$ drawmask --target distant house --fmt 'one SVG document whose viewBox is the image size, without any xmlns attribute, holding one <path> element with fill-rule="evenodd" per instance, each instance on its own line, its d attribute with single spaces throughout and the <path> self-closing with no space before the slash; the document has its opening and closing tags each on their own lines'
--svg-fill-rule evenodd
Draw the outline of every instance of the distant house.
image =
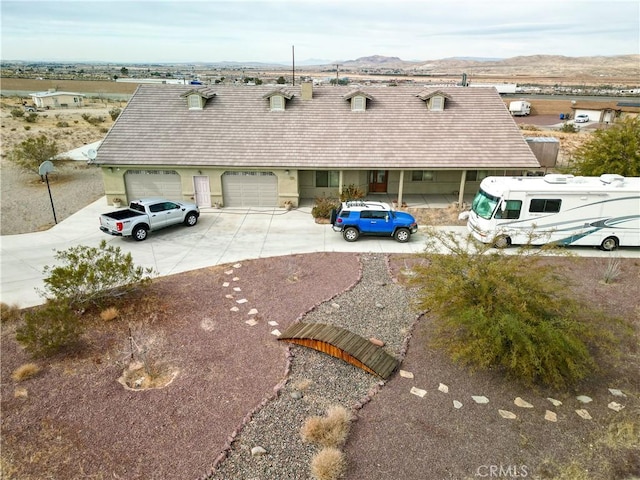
<svg viewBox="0 0 640 480">
<path fill-rule="evenodd" d="M 580 114 L 585 114 L 589 116 L 589 120 L 593 122 L 598 122 L 608 124 L 614 123 L 619 120 L 629 117 L 637 117 L 640 113 L 640 101 L 632 101 L 630 98 L 623 101 L 575 101 L 572 105 L 572 109 L 573 117 Z"/>
<path fill-rule="evenodd" d="M 486 175 L 517 175 L 540 166 L 495 88 L 403 86 L 313 86 L 310 82 L 297 86 L 216 85 L 212 86 L 140 85 L 100 146 L 94 163 L 101 167 L 107 196 L 131 199 L 159 195 L 172 199 L 194 200 L 203 208 L 219 202 L 226 206 L 283 206 L 287 200 L 298 206 L 300 200 L 326 196 L 337 197 L 344 187 L 354 185 L 368 194 L 379 192 L 394 195 L 400 202 L 404 194 L 456 194 L 461 201 L 465 192 L 474 193 Z"/>
<path fill-rule="evenodd" d="M 83 99 L 86 95 L 72 92 L 63 92 L 52 89 L 45 92 L 39 92 L 30 94 L 36 107 L 41 108 L 53 109 L 62 108 L 75 108 L 83 106 Z"/>
</svg>

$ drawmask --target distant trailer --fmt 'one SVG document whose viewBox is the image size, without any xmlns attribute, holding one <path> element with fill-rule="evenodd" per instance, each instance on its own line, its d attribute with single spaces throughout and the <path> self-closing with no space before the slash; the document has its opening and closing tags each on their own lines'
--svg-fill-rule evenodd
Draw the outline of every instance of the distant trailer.
<svg viewBox="0 0 640 480">
<path fill-rule="evenodd" d="M 527 101 L 523 100 L 515 101 L 510 102 L 509 106 L 509 110 L 512 115 L 517 116 L 526 116 L 530 114 L 531 108 L 531 103 Z"/>
</svg>

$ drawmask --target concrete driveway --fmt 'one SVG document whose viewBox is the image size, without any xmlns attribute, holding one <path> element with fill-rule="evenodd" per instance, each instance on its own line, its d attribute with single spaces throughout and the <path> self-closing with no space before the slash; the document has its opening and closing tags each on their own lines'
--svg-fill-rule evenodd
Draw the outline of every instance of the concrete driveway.
<svg viewBox="0 0 640 480">
<path fill-rule="evenodd" d="M 43 303 L 43 298 L 35 291 L 43 287 L 43 267 L 54 264 L 55 251 L 78 245 L 97 246 L 102 239 L 131 253 L 135 264 L 145 267 L 152 267 L 163 276 L 210 266 L 257 258 L 316 252 L 418 253 L 423 251 L 427 237 L 423 228 L 406 243 L 399 243 L 390 238 L 362 237 L 356 242 L 350 243 L 343 240 L 341 235 L 333 231 L 330 225 L 316 224 L 310 213 L 311 207 L 303 207 L 289 211 L 280 208 L 218 209 L 204 209 L 197 225 L 191 228 L 178 226 L 151 233 L 146 241 L 137 242 L 129 238 L 112 237 L 101 232 L 98 227 L 98 215 L 111 210 L 103 197 L 47 231 L 0 237 L 0 302 L 15 304 L 22 308 Z M 611 253 L 587 247 L 576 247 L 567 249 L 579 256 L 607 257 L 613 255 L 621 257 L 640 258 L 640 248 L 623 248 Z M 466 235 L 466 227 L 437 227 Z"/>
</svg>

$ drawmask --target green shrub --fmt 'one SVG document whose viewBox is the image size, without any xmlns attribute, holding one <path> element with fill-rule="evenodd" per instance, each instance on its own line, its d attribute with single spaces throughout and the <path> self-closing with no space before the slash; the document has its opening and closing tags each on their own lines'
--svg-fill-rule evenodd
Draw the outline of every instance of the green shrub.
<svg viewBox="0 0 640 480">
<path fill-rule="evenodd" d="M 436 329 L 434 344 L 446 350 L 454 360 L 475 368 L 486 369 L 500 367 L 510 376 L 517 378 L 528 384 L 538 383 L 557 387 L 567 386 L 584 377 L 596 366 L 588 347 L 588 342 L 599 336 L 604 343 L 607 336 L 597 330 L 592 320 L 602 315 L 572 299 L 567 293 L 568 280 L 550 266 L 541 262 L 541 257 L 527 247 L 508 254 L 474 242 L 469 238 L 465 244 L 451 233 L 434 232 L 422 263 L 414 267 L 411 282 L 418 287 L 418 307 L 432 315 Z M 436 245 L 446 247 L 450 254 L 437 253 Z"/>
<path fill-rule="evenodd" d="M 66 305 L 59 302 L 49 302 L 44 306 L 30 311 L 25 314 L 25 323 L 16 330 L 16 338 L 33 357 L 47 357 L 60 352 L 64 349 L 76 345 L 82 332 L 81 322 L 76 314 Z"/>
<path fill-rule="evenodd" d="M 364 198 L 365 194 L 363 190 L 356 186 L 351 184 L 343 189 L 340 195 L 340 201 L 343 202 L 360 199 Z"/>
<path fill-rule="evenodd" d="M 84 306 L 90 304 L 100 306 L 106 300 L 124 295 L 149 284 L 151 280 L 151 276 L 154 272 L 152 268 L 144 268 L 134 265 L 131 253 L 124 254 L 119 247 L 107 246 L 106 241 L 102 240 L 99 247 L 78 246 L 72 247 L 64 251 L 56 251 L 55 259 L 63 264 L 55 267 L 48 266 L 44 267 L 44 292 L 40 292 L 48 299 L 65 302 L 74 307 Z"/>
<path fill-rule="evenodd" d="M 22 109 L 18 108 L 13 108 L 10 113 L 13 118 L 20 118 L 24 117 L 24 112 Z"/>
<path fill-rule="evenodd" d="M 101 116 L 94 117 L 89 114 L 85 113 L 80 116 L 85 120 L 85 121 L 92 125 L 97 125 L 105 122 L 105 118 Z"/>
<path fill-rule="evenodd" d="M 0 305 L 0 320 L 2 323 L 13 322 L 19 320 L 21 316 L 21 312 L 20 308 L 16 305 L 11 305 L 1 302 Z"/>
<path fill-rule="evenodd" d="M 314 218 L 322 218 L 329 219 L 333 209 L 337 209 L 339 206 L 339 202 L 337 199 L 326 197 L 316 197 L 314 207 L 312 207 L 311 213 Z"/>
<path fill-rule="evenodd" d="M 29 123 L 34 123 L 36 122 L 38 117 L 37 113 L 33 112 L 31 112 L 26 116 L 25 115 L 24 120 Z"/>
<path fill-rule="evenodd" d="M 24 130 L 29 131 L 31 128 L 31 126 L 29 125 L 25 125 L 24 128 Z"/>
<path fill-rule="evenodd" d="M 580 130 L 579 129 L 576 125 L 572 123 L 564 122 L 562 126 L 559 130 L 560 132 L 569 133 L 576 133 Z"/>
<path fill-rule="evenodd" d="M 57 127 L 61 128 L 65 128 L 69 127 L 69 123 L 65 121 L 58 121 L 56 125 Z"/>
<path fill-rule="evenodd" d="M 112 120 L 114 121 L 118 118 L 121 113 L 122 110 L 121 109 L 117 107 L 113 107 L 113 108 L 109 110 L 109 114 Z"/>
<path fill-rule="evenodd" d="M 17 164 L 25 170 L 32 171 L 37 173 L 40 165 L 43 161 L 48 160 L 56 156 L 59 152 L 56 141 L 51 140 L 45 135 L 39 135 L 41 136 L 28 138 L 22 142 L 9 152 L 8 159 Z M 26 125 L 25 128 L 31 126 Z"/>
</svg>

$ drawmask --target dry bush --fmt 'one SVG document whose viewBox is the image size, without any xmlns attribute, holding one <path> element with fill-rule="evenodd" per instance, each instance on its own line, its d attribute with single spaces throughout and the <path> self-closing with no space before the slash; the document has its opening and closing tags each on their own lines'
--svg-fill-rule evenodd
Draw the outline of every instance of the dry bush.
<svg viewBox="0 0 640 480">
<path fill-rule="evenodd" d="M 22 365 L 13 371 L 11 377 L 14 381 L 19 382 L 27 380 L 35 376 L 40 372 L 40 368 L 37 364 L 33 363 L 28 363 Z"/>
<path fill-rule="evenodd" d="M 9 322 L 14 322 L 20 319 L 21 314 L 20 313 L 20 308 L 16 305 L 9 305 L 1 301 L 0 306 L 0 319 L 2 323 Z"/>
<path fill-rule="evenodd" d="M 323 449 L 313 457 L 311 464 L 311 475 L 318 480 L 335 480 L 340 478 L 344 475 L 346 468 L 346 463 L 345 454 L 337 448 L 328 447 Z"/>
<path fill-rule="evenodd" d="M 307 419 L 301 429 L 301 434 L 302 438 L 305 442 L 318 444 L 327 447 L 337 447 L 343 445 L 346 441 L 349 431 L 352 418 L 350 413 L 343 407 L 339 406 L 335 406 L 328 409 L 325 417 L 314 416 Z"/>
<path fill-rule="evenodd" d="M 100 318 L 104 321 L 109 321 L 113 320 L 119 316 L 119 311 L 118 309 L 114 307 L 110 307 L 100 312 Z"/>
<path fill-rule="evenodd" d="M 28 392 L 26 388 L 21 387 L 17 387 L 14 391 L 14 398 L 27 398 L 28 396 Z M 0 478 L 3 478 L 1 474 Z"/>
</svg>

